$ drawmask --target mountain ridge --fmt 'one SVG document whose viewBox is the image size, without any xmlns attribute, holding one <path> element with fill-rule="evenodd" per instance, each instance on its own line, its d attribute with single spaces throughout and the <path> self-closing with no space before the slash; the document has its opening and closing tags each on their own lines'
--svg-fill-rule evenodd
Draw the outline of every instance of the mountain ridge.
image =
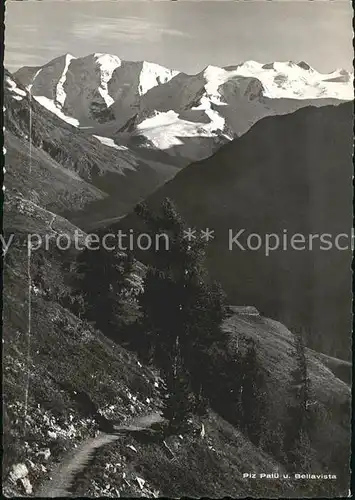
<svg viewBox="0 0 355 500">
<path fill-rule="evenodd" d="M 345 70 L 337 70 L 325 75 L 318 72 L 305 63 L 277 62 L 266 64 L 250 61 L 222 68 L 209 65 L 193 76 L 146 61 L 125 61 L 114 55 L 95 53 L 84 57 L 74 57 L 70 53 L 57 58 L 42 66 L 21 68 L 14 75 L 27 88 L 38 102 L 66 121 L 79 128 L 85 127 L 88 132 L 109 138 L 119 143 L 122 138 L 122 132 L 126 132 L 125 139 L 129 142 L 139 137 L 141 149 L 153 147 L 167 151 L 174 156 L 188 157 L 186 163 L 207 157 L 224 142 L 243 134 L 257 121 L 267 115 L 289 113 L 308 105 L 320 106 L 334 104 L 353 98 L 352 75 Z M 152 123 L 145 115 L 153 112 L 160 113 L 160 119 Z M 198 145 L 198 138 L 208 138 L 202 145 Z M 182 144 L 181 137 L 186 137 Z"/>
</svg>

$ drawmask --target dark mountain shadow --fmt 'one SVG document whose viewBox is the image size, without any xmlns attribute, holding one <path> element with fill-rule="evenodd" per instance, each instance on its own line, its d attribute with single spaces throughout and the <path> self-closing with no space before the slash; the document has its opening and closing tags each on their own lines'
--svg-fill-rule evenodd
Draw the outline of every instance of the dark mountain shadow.
<svg viewBox="0 0 355 500">
<path fill-rule="evenodd" d="M 320 108 L 308 107 L 289 115 L 266 118 L 258 122 L 248 133 L 226 145 L 208 159 L 195 163 L 184 169 L 149 198 L 148 205 L 156 208 L 165 197 L 170 197 L 190 225 L 204 229 L 208 227 L 215 230 L 215 239 L 208 245 L 208 266 L 212 277 L 220 281 L 228 294 L 230 304 L 255 305 L 262 314 L 282 320 L 290 327 L 307 330 L 310 340 L 317 337 L 323 351 L 334 356 L 349 358 L 349 334 L 351 330 L 351 251 L 333 249 L 326 251 L 320 249 L 316 239 L 312 250 L 276 250 L 265 256 L 265 245 L 258 251 L 238 249 L 235 244 L 229 249 L 229 229 L 234 236 L 240 229 L 245 229 L 245 236 L 239 240 L 245 247 L 247 235 L 257 232 L 264 240 L 267 233 L 276 233 L 282 237 L 284 230 L 291 236 L 298 232 L 307 237 L 312 234 L 330 233 L 334 237 L 342 232 L 349 235 L 352 227 L 352 103 Z M 134 214 L 122 220 L 120 226 L 127 228 L 143 227 Z M 147 261 L 147 252 L 141 252 L 140 259 Z M 350 241 L 344 237 L 339 244 L 344 245 Z M 255 238 L 250 245 L 255 246 Z"/>
</svg>

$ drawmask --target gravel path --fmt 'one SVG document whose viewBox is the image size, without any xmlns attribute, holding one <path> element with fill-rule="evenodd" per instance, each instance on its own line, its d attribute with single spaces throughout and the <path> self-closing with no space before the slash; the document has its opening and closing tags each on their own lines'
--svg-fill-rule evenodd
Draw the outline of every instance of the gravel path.
<svg viewBox="0 0 355 500">
<path fill-rule="evenodd" d="M 76 475 L 87 466 L 95 451 L 99 448 L 120 439 L 122 433 L 133 431 L 141 431 L 146 429 L 155 424 L 163 422 L 164 418 L 158 413 L 153 413 L 132 420 L 128 423 L 122 426 L 116 426 L 114 434 L 101 433 L 94 438 L 88 438 L 77 448 L 71 451 L 68 455 L 52 472 L 52 479 L 45 482 L 39 489 L 36 496 L 42 498 L 66 497 L 70 496 L 68 491 Z"/>
</svg>

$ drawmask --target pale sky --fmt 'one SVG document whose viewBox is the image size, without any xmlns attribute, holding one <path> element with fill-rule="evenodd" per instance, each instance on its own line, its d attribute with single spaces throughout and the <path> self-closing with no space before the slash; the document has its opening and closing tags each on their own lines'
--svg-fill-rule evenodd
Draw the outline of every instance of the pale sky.
<svg viewBox="0 0 355 500">
<path fill-rule="evenodd" d="M 296 62 L 304 60 L 320 72 L 329 72 L 337 68 L 352 69 L 352 11 L 350 1 L 302 1 L 298 0 L 229 2 L 221 0 L 213 1 L 185 1 L 165 2 L 133 0 L 109 2 L 105 1 L 57 2 L 6 2 L 5 65 L 11 72 L 25 65 L 41 65 L 58 56 L 68 52 L 76 56 L 83 56 L 95 52 L 107 52 L 128 60 L 146 60 L 189 73 L 196 73 L 209 64 L 223 66 L 234 64 L 251 59 L 261 62 L 292 60 Z"/>
</svg>

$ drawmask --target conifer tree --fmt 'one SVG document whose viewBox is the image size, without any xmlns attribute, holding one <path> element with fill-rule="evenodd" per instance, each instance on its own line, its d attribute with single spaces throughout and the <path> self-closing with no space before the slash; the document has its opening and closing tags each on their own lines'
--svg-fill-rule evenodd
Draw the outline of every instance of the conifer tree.
<svg viewBox="0 0 355 500">
<path fill-rule="evenodd" d="M 224 316 L 223 294 L 219 286 L 207 283 L 207 274 L 203 265 L 205 245 L 199 237 L 190 242 L 185 233 L 185 223 L 169 199 L 163 202 L 161 214 L 152 214 L 145 205 L 139 205 L 136 211 L 145 221 L 152 234 L 165 233 L 169 239 L 169 250 L 156 249 L 154 264 L 149 266 L 144 285 L 144 292 L 140 298 L 140 303 L 143 313 L 144 341 L 152 355 L 152 359 L 159 368 L 165 381 L 169 396 L 166 402 L 166 412 L 172 415 L 170 420 L 181 424 L 192 410 L 202 412 L 206 406 L 204 387 L 204 375 L 206 371 L 206 361 L 207 351 L 211 344 L 224 336 L 218 327 Z"/>
<path fill-rule="evenodd" d="M 96 250 L 91 250 L 87 247 L 80 255 L 77 261 L 78 289 L 81 293 L 84 304 L 85 314 L 86 319 L 95 323 L 96 327 L 113 339 L 117 339 L 117 332 L 125 324 L 126 309 L 128 306 L 128 296 L 129 285 L 127 285 L 127 278 L 132 271 L 133 264 L 132 257 L 118 250 L 108 251 L 103 248 Z"/>
<path fill-rule="evenodd" d="M 188 418 L 192 415 L 194 407 L 193 395 L 191 391 L 189 375 L 187 370 L 183 362 L 180 351 L 178 337 L 171 353 L 167 353 L 166 362 L 162 366 L 161 373 L 165 382 L 165 404 L 163 410 L 163 415 L 169 422 L 169 428 L 172 433 L 178 432 L 182 432 L 188 429 Z"/>
<path fill-rule="evenodd" d="M 241 362 L 241 371 L 242 375 L 241 388 L 241 396 L 242 427 L 247 433 L 251 441 L 259 447 L 262 436 L 265 431 L 267 402 L 267 387 L 264 372 L 258 359 L 255 341 L 252 339 L 248 339 L 246 352 Z"/>
<path fill-rule="evenodd" d="M 285 448 L 288 458 L 290 464 L 296 468 L 305 463 L 306 457 L 311 454 L 309 434 L 313 426 L 313 419 L 311 395 L 311 388 L 306 359 L 304 342 L 301 333 L 295 336 L 295 348 L 294 353 L 296 366 L 291 372 L 291 377 L 288 392 L 290 401 L 287 410 L 287 419 L 285 443 Z"/>
<path fill-rule="evenodd" d="M 242 375 L 242 366 L 240 353 L 234 353 L 233 357 L 226 350 L 225 346 L 221 346 L 221 349 L 216 349 L 213 355 L 215 361 L 213 366 L 211 366 L 210 375 L 208 382 L 208 394 L 211 400 L 212 407 L 215 407 L 222 416 L 234 425 L 240 426 L 243 414 L 241 405 Z M 216 372 L 218 375 L 216 378 Z"/>
</svg>

